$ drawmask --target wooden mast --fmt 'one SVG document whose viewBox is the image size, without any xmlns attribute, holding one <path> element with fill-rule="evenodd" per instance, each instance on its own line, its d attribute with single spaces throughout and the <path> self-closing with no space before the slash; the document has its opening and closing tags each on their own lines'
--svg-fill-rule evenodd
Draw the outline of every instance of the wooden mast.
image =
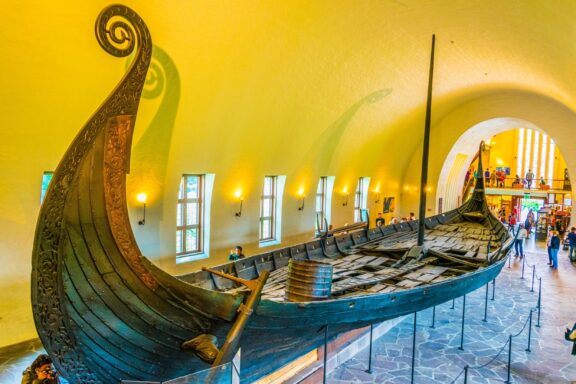
<svg viewBox="0 0 576 384">
<path fill-rule="evenodd" d="M 425 223 L 426 201 L 427 171 L 428 173 L 429 142 L 430 131 L 431 111 L 432 91 L 433 77 L 434 61 L 435 39 L 434 33 L 432 36 L 432 44 L 430 61 L 429 76 L 427 99 L 426 113 L 424 137 L 423 147 L 422 168 L 421 175 L 420 198 L 419 219 L 418 238 L 417 245 L 422 246 L 424 242 Z"/>
</svg>

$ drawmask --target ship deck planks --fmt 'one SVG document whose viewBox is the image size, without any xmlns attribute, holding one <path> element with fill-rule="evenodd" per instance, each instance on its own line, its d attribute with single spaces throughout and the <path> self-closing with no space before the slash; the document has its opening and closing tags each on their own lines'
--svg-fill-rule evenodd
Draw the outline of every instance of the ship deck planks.
<svg viewBox="0 0 576 384">
<path fill-rule="evenodd" d="M 463 222 L 464 223 L 440 225 L 425 233 L 425 244 L 428 256 L 420 260 L 404 256 L 411 247 L 415 246 L 417 233 L 413 231 L 396 233 L 378 242 L 355 248 L 360 251 L 337 259 L 328 257 L 316 260 L 333 266 L 331 294 L 332 298 L 392 292 L 443 281 L 475 268 L 479 268 L 487 265 L 488 245 L 495 248 L 501 245 L 493 240 L 491 230 L 477 223 Z M 277 301 L 284 301 L 288 269 L 288 265 L 271 272 L 267 283 L 263 290 L 262 298 Z M 240 291 L 245 288 L 237 287 L 228 292 Z M 447 266 L 433 264 L 442 264 Z"/>
</svg>

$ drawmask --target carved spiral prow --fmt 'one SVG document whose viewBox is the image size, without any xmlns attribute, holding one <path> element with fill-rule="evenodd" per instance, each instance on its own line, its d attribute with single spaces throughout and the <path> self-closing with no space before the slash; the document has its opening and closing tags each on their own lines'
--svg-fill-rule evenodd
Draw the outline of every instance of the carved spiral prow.
<svg viewBox="0 0 576 384">
<path fill-rule="evenodd" d="M 148 29 L 140 17 L 133 10 L 121 5 L 112 5 L 101 12 L 97 19 L 95 27 L 97 39 L 102 48 L 112 55 L 118 57 L 125 57 L 132 53 L 137 43 L 141 48 L 144 44 L 151 46 L 150 35 Z"/>
<path fill-rule="evenodd" d="M 63 263 L 75 254 L 64 254 L 65 248 L 71 248 L 70 236 L 81 232 L 86 221 L 72 221 L 77 209 L 74 201 L 87 201 L 95 196 L 80 191 L 83 180 L 94 181 L 86 176 L 91 167 L 91 161 L 102 166 L 103 160 L 96 160 L 96 156 L 101 156 L 103 137 L 109 141 L 122 132 L 126 136 L 125 147 L 130 148 L 131 133 L 134 126 L 141 94 L 152 55 L 152 41 L 148 29 L 143 21 L 133 10 L 121 5 L 112 5 L 103 10 L 96 21 L 96 39 L 105 51 L 116 57 L 125 57 L 137 50 L 130 68 L 109 96 L 90 118 L 71 144 L 55 172 L 40 212 L 33 251 L 31 280 L 33 313 L 38 333 L 46 349 L 60 373 L 72 383 L 105 383 L 118 381 L 103 370 L 92 367 L 79 346 L 78 334 L 70 319 L 70 313 L 73 309 L 70 299 L 64 294 L 70 286 L 70 278 Z M 113 164 L 118 163 L 117 174 L 103 177 L 109 185 L 113 177 L 117 185 L 114 190 L 106 189 L 107 199 L 114 198 L 114 212 L 94 213 L 89 210 L 94 225 L 111 216 L 122 224 L 120 229 L 128 244 L 135 244 L 130 228 L 125 205 L 125 173 L 129 158 L 114 158 L 105 160 Z M 154 288 L 156 283 L 151 280 L 140 260 L 139 251 L 135 245 L 131 250 L 128 261 L 146 284 Z M 94 201 L 103 201 L 102 191 Z M 102 185 L 102 175 L 96 178 Z"/>
</svg>

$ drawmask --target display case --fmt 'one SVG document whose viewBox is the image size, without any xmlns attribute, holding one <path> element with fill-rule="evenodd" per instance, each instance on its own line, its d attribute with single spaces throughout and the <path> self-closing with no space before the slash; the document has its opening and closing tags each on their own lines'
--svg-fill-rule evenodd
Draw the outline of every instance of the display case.
<svg viewBox="0 0 576 384">
<path fill-rule="evenodd" d="M 536 227 L 536 231 L 535 236 L 536 240 L 546 241 L 547 237 L 550 218 L 550 209 L 542 209 L 537 212 Z"/>
</svg>

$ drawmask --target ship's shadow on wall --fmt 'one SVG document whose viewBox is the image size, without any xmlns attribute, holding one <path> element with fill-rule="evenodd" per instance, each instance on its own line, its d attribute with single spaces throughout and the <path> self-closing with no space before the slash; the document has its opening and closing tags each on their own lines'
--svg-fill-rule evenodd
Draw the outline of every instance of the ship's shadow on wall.
<svg viewBox="0 0 576 384">
<path fill-rule="evenodd" d="M 144 246 L 148 252 L 157 250 L 149 248 L 159 247 L 160 225 L 163 219 L 163 207 L 161 203 L 166 186 L 167 168 L 175 121 L 179 106 L 181 89 L 180 78 L 176 65 L 167 53 L 161 48 L 155 45 L 153 49 L 152 59 L 142 94 L 143 99 L 151 100 L 161 98 L 159 106 L 150 123 L 132 149 L 130 179 L 127 187 L 128 200 L 141 192 L 145 192 L 151 201 L 150 206 L 154 208 L 148 210 L 146 224 L 146 238 Z"/>
<path fill-rule="evenodd" d="M 392 93 L 392 89 L 388 88 L 378 90 L 371 93 L 361 99 L 349 108 L 316 139 L 303 159 L 304 164 L 314 164 L 316 170 L 320 172 L 328 172 L 338 148 L 341 144 L 342 137 L 353 119 L 362 108 L 369 105 L 377 103 Z"/>
</svg>

